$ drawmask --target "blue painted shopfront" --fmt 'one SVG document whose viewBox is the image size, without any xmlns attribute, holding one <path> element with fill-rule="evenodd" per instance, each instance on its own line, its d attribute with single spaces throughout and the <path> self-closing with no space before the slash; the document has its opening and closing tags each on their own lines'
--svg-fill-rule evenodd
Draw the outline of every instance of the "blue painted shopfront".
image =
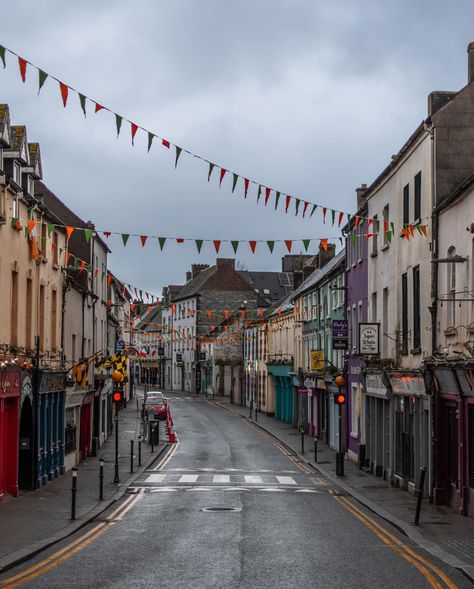
<svg viewBox="0 0 474 589">
<path fill-rule="evenodd" d="M 275 396 L 275 418 L 284 422 L 289 423 L 293 423 L 294 407 L 294 389 L 290 373 L 293 369 L 293 365 L 267 365 L 267 372 L 273 377 Z"/>
</svg>

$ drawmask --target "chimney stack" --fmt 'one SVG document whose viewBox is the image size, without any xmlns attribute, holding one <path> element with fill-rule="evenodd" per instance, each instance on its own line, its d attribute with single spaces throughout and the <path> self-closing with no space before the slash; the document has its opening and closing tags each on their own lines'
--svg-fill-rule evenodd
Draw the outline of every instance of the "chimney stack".
<svg viewBox="0 0 474 589">
<path fill-rule="evenodd" d="M 202 271 L 210 267 L 209 266 L 208 264 L 192 264 L 191 269 L 191 274 L 190 278 L 194 278 Z"/>
<path fill-rule="evenodd" d="M 470 42 L 467 49 L 468 55 L 468 83 L 471 83 L 474 79 L 474 42 Z"/>
<path fill-rule="evenodd" d="M 357 203 L 357 210 L 359 210 L 363 205 L 366 199 L 367 185 L 368 184 L 361 184 L 361 186 L 357 188 L 356 187 Z"/>
</svg>

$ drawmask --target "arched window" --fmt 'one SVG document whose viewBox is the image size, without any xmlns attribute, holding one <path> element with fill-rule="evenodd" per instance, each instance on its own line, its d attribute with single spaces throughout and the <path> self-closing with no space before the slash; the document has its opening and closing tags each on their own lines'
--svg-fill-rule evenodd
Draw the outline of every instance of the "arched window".
<svg viewBox="0 0 474 589">
<path fill-rule="evenodd" d="M 453 326 L 451 327 L 456 327 L 456 305 L 455 301 L 456 295 L 456 262 L 452 262 L 447 264 L 448 282 L 448 295 L 449 299 L 448 314 L 448 327 Z M 454 246 L 451 246 L 448 250 L 448 258 L 453 258 L 456 254 L 456 250 Z"/>
</svg>

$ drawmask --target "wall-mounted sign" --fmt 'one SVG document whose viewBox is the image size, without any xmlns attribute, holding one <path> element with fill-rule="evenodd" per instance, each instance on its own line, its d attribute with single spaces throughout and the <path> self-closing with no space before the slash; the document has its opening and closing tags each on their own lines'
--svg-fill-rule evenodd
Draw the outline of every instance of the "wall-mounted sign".
<svg viewBox="0 0 474 589">
<path fill-rule="evenodd" d="M 460 385 L 462 394 L 466 396 L 474 395 L 474 370 L 467 368 L 465 369 L 457 369 L 456 371 Z"/>
<path fill-rule="evenodd" d="M 325 358 L 323 350 L 311 350 L 310 355 L 310 369 L 313 371 L 323 370 L 325 365 Z"/>
<path fill-rule="evenodd" d="M 201 351 L 200 354 L 200 361 L 202 362 L 206 360 L 206 352 Z"/>
<path fill-rule="evenodd" d="M 176 362 L 180 363 L 181 361 L 182 363 L 182 353 L 177 353 L 176 356 Z"/>
<path fill-rule="evenodd" d="M 359 351 L 361 355 L 379 355 L 380 351 L 379 346 L 379 335 L 380 323 L 359 323 Z"/>
<path fill-rule="evenodd" d="M 334 350 L 348 350 L 348 322 L 345 318 L 341 320 L 332 320 L 332 345 Z"/>
<path fill-rule="evenodd" d="M 116 353 L 121 352 L 123 351 L 125 347 L 125 343 L 124 340 L 120 339 L 118 339 L 116 340 L 115 349 Z"/>
<path fill-rule="evenodd" d="M 400 395 L 415 396 L 420 396 L 426 394 L 425 384 L 423 375 L 418 374 L 388 373 L 393 392 Z"/>
<path fill-rule="evenodd" d="M 164 356 L 164 349 L 163 347 L 159 347 L 158 350 L 158 355 L 160 356 Z"/>
</svg>

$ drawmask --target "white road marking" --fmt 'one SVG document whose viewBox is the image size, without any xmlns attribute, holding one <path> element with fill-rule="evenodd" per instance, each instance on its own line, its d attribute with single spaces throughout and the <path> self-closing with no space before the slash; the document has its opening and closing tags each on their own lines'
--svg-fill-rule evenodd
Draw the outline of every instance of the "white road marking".
<svg viewBox="0 0 474 589">
<path fill-rule="evenodd" d="M 245 482 L 248 484 L 262 484 L 263 482 L 262 477 L 257 475 L 244 475 Z"/>
<path fill-rule="evenodd" d="M 294 491 L 297 493 L 320 493 L 321 491 L 313 489 L 299 489 Z"/>
<path fill-rule="evenodd" d="M 161 482 L 165 479 L 167 475 L 165 474 L 151 474 L 146 478 L 144 482 L 147 483 L 157 483 Z"/>
<path fill-rule="evenodd" d="M 328 482 L 323 479 L 319 478 L 313 478 L 314 483 L 320 485 L 328 485 Z"/>
<path fill-rule="evenodd" d="M 230 482 L 230 475 L 229 475 L 218 474 L 213 476 L 213 483 L 224 483 L 229 484 Z"/>
<path fill-rule="evenodd" d="M 159 487 L 161 488 L 156 488 L 150 489 L 151 494 L 152 493 L 163 492 L 167 492 L 178 491 L 178 489 L 170 487 Z"/>
<path fill-rule="evenodd" d="M 228 487 L 226 488 L 222 488 L 223 491 L 248 491 L 251 490 L 246 488 L 240 487 Z"/>
<path fill-rule="evenodd" d="M 293 477 L 287 476 L 276 476 L 277 479 L 280 484 L 291 485 L 295 485 L 297 484 Z"/>
<path fill-rule="evenodd" d="M 199 475 L 182 475 L 179 480 L 178 482 L 181 483 L 192 483 L 197 481 Z"/>
<path fill-rule="evenodd" d="M 187 491 L 211 491 L 216 490 L 211 487 L 194 487 L 187 489 Z"/>
<path fill-rule="evenodd" d="M 285 490 L 280 488 L 262 488 L 257 490 L 265 492 L 285 492 Z"/>
</svg>

